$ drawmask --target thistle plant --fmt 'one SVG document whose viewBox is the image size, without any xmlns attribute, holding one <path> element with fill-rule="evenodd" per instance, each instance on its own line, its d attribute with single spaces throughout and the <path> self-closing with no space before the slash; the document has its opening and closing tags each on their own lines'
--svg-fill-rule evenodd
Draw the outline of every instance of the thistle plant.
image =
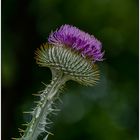
<svg viewBox="0 0 140 140">
<path fill-rule="evenodd" d="M 95 63 L 98 61 L 103 61 L 104 52 L 101 51 L 102 47 L 101 42 L 97 40 L 94 36 L 84 32 L 77 28 L 70 25 L 63 25 L 58 29 L 54 32 L 52 32 L 48 38 L 48 42 L 44 44 L 39 48 L 35 51 L 35 57 L 37 64 L 42 67 L 49 67 L 52 73 L 52 80 L 50 84 L 46 85 L 45 89 L 39 94 L 35 94 L 35 96 L 39 96 L 41 100 L 37 101 L 36 107 L 32 111 L 26 112 L 32 115 L 32 119 L 29 123 L 25 124 L 27 127 L 25 130 L 19 129 L 21 136 L 20 138 L 12 138 L 18 140 L 38 140 L 40 135 L 45 135 L 43 140 L 47 140 L 49 134 L 53 134 L 48 130 L 52 122 L 50 117 L 50 113 L 51 114 L 55 113 L 60 110 L 58 109 L 55 103 L 60 97 L 60 92 L 64 85 L 68 80 L 72 80 L 86 86 L 93 86 L 98 82 L 99 78 L 99 72 L 98 67 Z"/>
</svg>

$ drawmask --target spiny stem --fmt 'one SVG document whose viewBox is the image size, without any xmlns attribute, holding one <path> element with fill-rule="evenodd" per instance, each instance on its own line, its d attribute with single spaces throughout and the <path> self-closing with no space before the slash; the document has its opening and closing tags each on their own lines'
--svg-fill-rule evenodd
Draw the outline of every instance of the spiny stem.
<svg viewBox="0 0 140 140">
<path fill-rule="evenodd" d="M 22 137 L 16 140 L 37 140 L 39 135 L 44 132 L 48 133 L 47 134 L 47 135 L 52 134 L 46 130 L 46 125 L 51 124 L 51 122 L 48 117 L 48 115 L 54 112 L 59 110 L 53 109 L 53 105 L 55 100 L 57 99 L 57 95 L 58 91 L 67 80 L 66 76 L 61 72 L 54 72 L 52 68 L 52 70 L 53 78 L 50 84 L 45 86 L 47 87 L 45 89 L 40 95 L 40 101 L 37 102 L 37 105 L 33 111 L 29 112 L 32 116 L 32 118 L 31 122 L 27 124 L 27 127 L 25 131 L 21 131 L 24 132 L 24 133 Z M 47 136 L 43 139 L 47 140 Z"/>
</svg>

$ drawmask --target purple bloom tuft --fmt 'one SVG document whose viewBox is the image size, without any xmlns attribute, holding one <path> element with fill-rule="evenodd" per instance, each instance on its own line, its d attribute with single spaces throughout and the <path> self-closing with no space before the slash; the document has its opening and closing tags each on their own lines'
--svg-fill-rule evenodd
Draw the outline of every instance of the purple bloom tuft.
<svg viewBox="0 0 140 140">
<path fill-rule="evenodd" d="M 62 25 L 59 29 L 54 32 L 51 33 L 48 39 L 48 42 L 57 46 L 61 46 L 65 45 L 68 46 L 81 53 L 81 54 L 84 58 L 85 56 L 91 58 L 93 62 L 98 61 L 102 61 L 103 59 L 104 52 L 101 52 L 102 47 L 101 42 L 96 39 L 93 35 L 88 35 L 90 34 L 86 33 L 75 27 L 70 25 Z"/>
</svg>

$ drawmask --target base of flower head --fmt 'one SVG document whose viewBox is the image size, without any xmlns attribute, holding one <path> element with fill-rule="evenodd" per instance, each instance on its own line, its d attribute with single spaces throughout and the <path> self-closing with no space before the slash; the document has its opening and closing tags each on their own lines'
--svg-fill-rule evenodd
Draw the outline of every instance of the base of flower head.
<svg viewBox="0 0 140 140">
<path fill-rule="evenodd" d="M 87 85 L 93 85 L 98 82 L 99 76 L 99 72 L 97 66 L 94 64 L 88 59 L 83 58 L 79 53 L 74 51 L 66 46 L 64 46 L 60 47 L 48 44 L 44 44 L 35 52 L 36 56 L 35 58 L 36 58 L 37 63 L 41 66 L 48 67 L 57 71 L 62 71 L 65 75 L 67 78 L 67 80 L 73 80 L 79 82 L 80 84 Z"/>
</svg>

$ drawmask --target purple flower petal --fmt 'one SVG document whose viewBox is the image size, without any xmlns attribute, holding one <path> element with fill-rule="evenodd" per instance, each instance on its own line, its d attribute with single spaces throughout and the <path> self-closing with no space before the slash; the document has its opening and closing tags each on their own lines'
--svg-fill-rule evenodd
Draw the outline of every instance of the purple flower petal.
<svg viewBox="0 0 140 140">
<path fill-rule="evenodd" d="M 70 25 L 62 25 L 61 27 L 54 32 L 51 33 L 48 39 L 48 42 L 57 46 L 63 46 L 65 45 L 71 48 L 72 48 L 77 51 L 80 52 L 83 57 L 86 56 L 90 58 L 93 62 L 98 61 L 102 61 L 103 59 L 104 52 L 101 52 L 102 46 L 101 42 L 96 39 L 93 35 L 88 35 L 90 34 L 86 33 L 75 27 Z"/>
</svg>

